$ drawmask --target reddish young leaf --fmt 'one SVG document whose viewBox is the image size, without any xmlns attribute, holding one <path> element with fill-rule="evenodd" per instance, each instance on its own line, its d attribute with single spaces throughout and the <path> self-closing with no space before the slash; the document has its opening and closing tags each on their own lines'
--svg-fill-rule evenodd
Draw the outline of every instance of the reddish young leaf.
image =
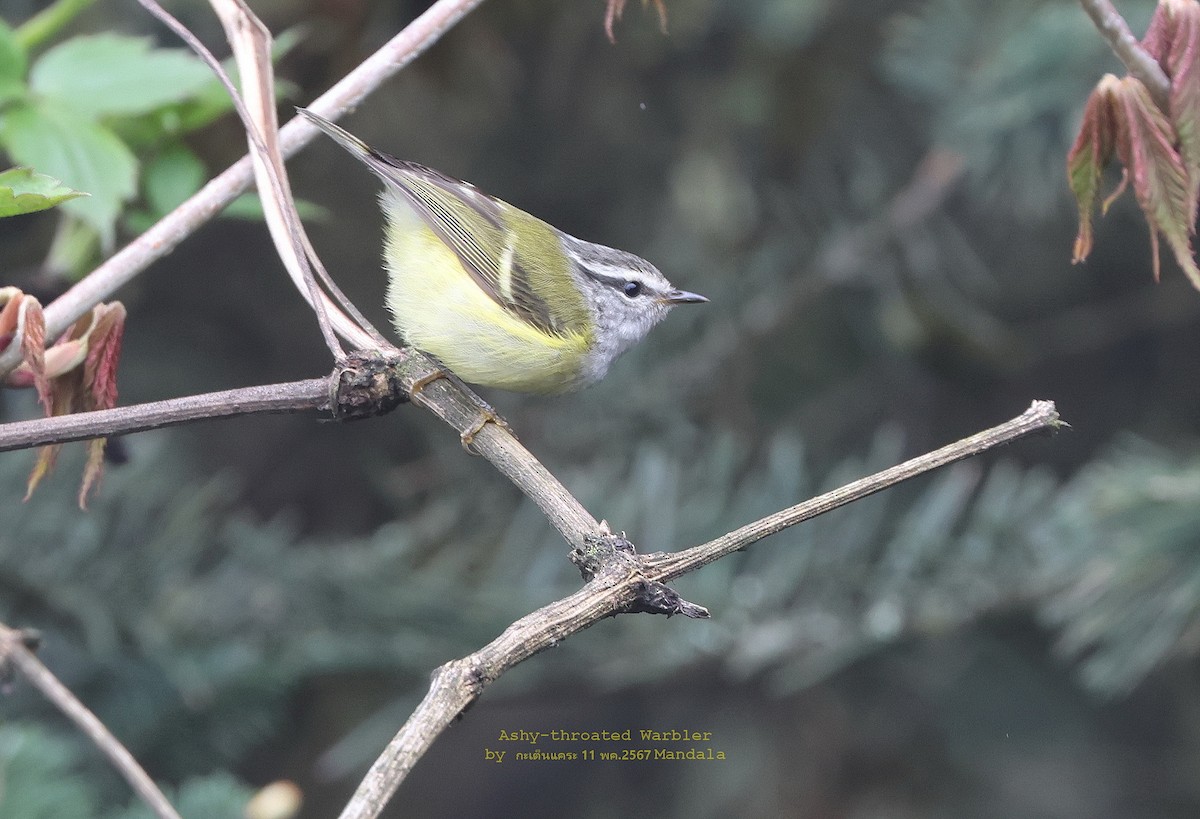
<svg viewBox="0 0 1200 819">
<path fill-rule="evenodd" d="M 1162 64 L 1170 49 L 1170 44 L 1174 38 L 1175 18 L 1173 3 L 1168 0 L 1160 0 L 1153 14 L 1145 35 L 1140 42 L 1141 46 L 1158 62 Z"/>
<path fill-rule="evenodd" d="M 42 350 L 44 330 L 39 305 L 34 319 L 21 322 L 19 313 L 14 332 L 21 336 L 23 346 L 29 338 L 37 353 L 37 367 L 49 385 L 46 403 L 48 416 L 113 407 L 117 399 L 116 375 L 126 314 L 122 304 L 115 302 L 98 305 L 80 319 L 48 350 Z M 88 457 L 79 496 L 80 507 L 85 509 L 87 496 L 100 477 L 103 464 L 104 439 L 93 439 L 88 446 Z M 42 447 L 27 483 L 26 501 L 40 482 L 54 468 L 60 445 Z M 28 360 L 14 374 L 25 372 L 28 380 L 31 366 Z M 0 311 L 0 322 L 8 320 L 4 311 Z"/>
<path fill-rule="evenodd" d="M 88 354 L 84 366 L 84 384 L 87 394 L 89 409 L 107 409 L 115 406 L 117 399 L 116 372 L 121 349 L 126 313 L 122 303 L 97 305 L 95 321 L 91 329 Z"/>
<path fill-rule="evenodd" d="M 1129 175 L 1127 169 L 1122 169 L 1122 173 L 1121 180 L 1111 193 L 1105 198 L 1101 205 L 1101 214 L 1106 215 L 1113 202 L 1123 194 L 1128 187 Z"/>
<path fill-rule="evenodd" d="M 51 472 L 55 466 L 61 445 L 42 446 L 39 450 L 37 459 L 27 481 L 27 490 L 22 500 L 28 501 L 43 478 Z"/>
<path fill-rule="evenodd" d="M 1092 215 L 1095 209 L 1104 169 L 1112 158 L 1116 140 L 1116 126 L 1113 111 L 1113 93 L 1120 80 L 1110 74 L 1102 78 L 1087 100 L 1079 132 L 1067 158 L 1068 182 L 1077 202 L 1079 213 L 1079 228 L 1074 247 L 1073 262 L 1082 262 L 1089 254 L 1093 244 Z"/>
<path fill-rule="evenodd" d="M 23 361 L 32 374 L 33 383 L 45 412 L 49 416 L 51 409 L 50 383 L 45 370 L 45 321 L 40 303 L 32 297 L 26 296 L 23 305 L 23 328 L 18 330 L 21 340 Z"/>
<path fill-rule="evenodd" d="M 1167 117 L 1154 103 L 1145 87 L 1137 79 L 1126 77 L 1119 81 L 1115 94 L 1118 129 L 1117 151 L 1128 173 L 1135 195 L 1155 237 L 1153 245 L 1154 278 L 1158 281 L 1160 269 L 1156 235 L 1160 231 L 1195 287 L 1200 288 L 1200 271 L 1192 255 L 1191 240 L 1194 230 L 1191 182 L 1182 159 L 1175 149 L 1177 137 Z"/>
<path fill-rule="evenodd" d="M 50 384 L 46 367 L 45 348 L 45 324 L 41 304 L 33 297 L 25 294 L 15 287 L 0 288 L 0 301 L 4 302 L 0 314 L 0 350 L 5 349 L 15 340 L 20 344 L 22 363 L 5 377 L 2 383 L 14 387 L 34 387 L 48 416 L 50 412 Z"/>
<path fill-rule="evenodd" d="M 117 395 L 116 373 L 122 341 L 126 313 L 122 303 L 98 305 L 94 312 L 95 319 L 91 328 L 88 356 L 84 364 L 82 380 L 83 393 L 80 397 L 88 409 L 107 409 L 116 405 Z M 88 454 L 78 498 L 80 509 L 86 509 L 87 498 L 92 488 L 102 476 L 106 438 L 99 438 L 88 441 Z"/>
<path fill-rule="evenodd" d="M 74 397 L 78 392 L 78 384 L 81 378 L 81 368 L 76 366 L 64 373 L 53 378 L 51 392 L 52 402 L 49 414 L 55 416 L 70 414 L 74 409 Z M 27 489 L 24 499 L 27 502 L 43 478 L 54 470 L 62 444 L 52 444 L 44 446 L 39 449 L 38 457 L 27 481 Z M 68 332 L 69 336 L 73 330 Z"/>
<path fill-rule="evenodd" d="M 1189 222 L 1194 225 L 1200 193 L 1200 64 L 1200 3 L 1190 0 L 1186 3 L 1169 3 L 1175 23 L 1166 60 L 1159 59 L 1171 80 L 1170 101 L 1170 117 L 1178 138 L 1178 150 L 1190 179 L 1190 197 L 1191 207 Z"/>
<path fill-rule="evenodd" d="M 77 498 L 78 507 L 82 510 L 87 510 L 87 501 L 91 491 L 96 486 L 103 475 L 104 454 L 107 441 L 107 438 L 98 438 L 87 441 L 87 456 L 83 476 Z"/>
<path fill-rule="evenodd" d="M 0 288 L 0 300 L 3 304 L 0 308 L 0 352 L 4 351 L 12 341 L 16 334 L 20 299 L 24 294 L 15 287 Z"/>
</svg>

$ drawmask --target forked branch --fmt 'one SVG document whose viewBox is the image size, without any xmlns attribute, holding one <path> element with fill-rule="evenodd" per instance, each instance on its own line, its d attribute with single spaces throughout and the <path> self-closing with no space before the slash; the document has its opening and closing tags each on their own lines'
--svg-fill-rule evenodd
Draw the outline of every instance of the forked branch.
<svg viewBox="0 0 1200 819">
<path fill-rule="evenodd" d="M 652 610 L 706 617 L 704 608 L 678 600 L 679 608 L 665 611 L 660 607 L 663 582 L 689 572 L 781 530 L 937 468 L 980 453 L 1041 430 L 1054 430 L 1064 426 L 1052 402 L 1036 400 L 1025 413 L 1007 422 L 742 527 L 712 542 L 676 553 L 635 554 L 625 537 L 598 530 L 584 538 L 584 548 L 573 551 L 572 560 L 589 568 L 590 581 L 577 592 L 532 613 L 510 625 L 496 640 L 469 656 L 447 663 L 436 671 L 426 697 L 373 764 L 343 812 L 340 819 L 372 819 L 378 816 L 414 765 L 436 739 L 492 682 L 517 664 L 605 618 L 621 613 Z"/>
</svg>

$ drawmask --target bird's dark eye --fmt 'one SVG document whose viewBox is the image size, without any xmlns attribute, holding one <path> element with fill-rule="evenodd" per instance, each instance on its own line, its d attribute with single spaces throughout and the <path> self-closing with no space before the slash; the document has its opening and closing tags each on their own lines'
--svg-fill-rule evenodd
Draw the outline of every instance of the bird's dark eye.
<svg viewBox="0 0 1200 819">
<path fill-rule="evenodd" d="M 625 296 L 629 298 L 633 298 L 639 295 L 642 291 L 642 284 L 637 281 L 627 281 L 623 286 L 622 290 Z"/>
</svg>

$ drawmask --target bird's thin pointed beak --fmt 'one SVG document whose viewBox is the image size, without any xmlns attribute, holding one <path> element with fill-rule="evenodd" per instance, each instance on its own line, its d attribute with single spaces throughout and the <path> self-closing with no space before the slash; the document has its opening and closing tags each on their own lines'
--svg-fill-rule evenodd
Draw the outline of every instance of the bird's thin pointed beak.
<svg viewBox="0 0 1200 819">
<path fill-rule="evenodd" d="M 673 289 L 661 297 L 660 301 L 665 304 L 705 303 L 710 300 L 706 297 L 696 293 L 677 289 Z"/>
</svg>

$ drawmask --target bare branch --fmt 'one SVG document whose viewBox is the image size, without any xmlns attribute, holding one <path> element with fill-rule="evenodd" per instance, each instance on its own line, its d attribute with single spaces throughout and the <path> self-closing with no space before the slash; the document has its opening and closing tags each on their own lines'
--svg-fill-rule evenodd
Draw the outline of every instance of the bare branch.
<svg viewBox="0 0 1200 819">
<path fill-rule="evenodd" d="M 524 660 L 607 617 L 639 610 L 706 618 L 707 610 L 676 598 L 668 609 L 658 604 L 664 581 L 681 575 L 788 527 L 929 471 L 1041 430 L 1064 427 L 1052 402 L 1036 400 L 1026 412 L 1013 420 L 760 520 L 706 544 L 674 554 L 636 555 L 624 537 L 602 532 L 583 537 L 584 545 L 571 555 L 574 562 L 588 567 L 589 582 L 580 590 L 513 623 L 497 639 L 479 651 L 440 667 L 434 674 L 428 694 L 371 767 L 341 815 L 341 819 L 375 819 L 415 764 L 443 731 L 503 673 Z"/>
<path fill-rule="evenodd" d="M 197 421 L 260 413 L 284 413 L 329 407 L 331 382 L 327 378 L 243 388 L 104 410 L 0 424 L 0 452 L 143 431 Z"/>
<path fill-rule="evenodd" d="M 0 667 L 9 666 L 17 670 L 48 700 L 76 725 L 104 754 L 141 799 L 161 819 L 182 819 L 162 792 L 129 752 L 91 711 L 79 701 L 37 657 L 26 646 L 25 635 L 0 623 Z"/>
<path fill-rule="evenodd" d="M 1156 60 L 1142 47 L 1124 19 L 1109 0 L 1080 0 L 1081 5 L 1131 75 L 1139 80 L 1149 91 L 1159 109 L 1166 113 L 1170 113 L 1170 80 Z"/>
<path fill-rule="evenodd" d="M 677 553 L 660 553 L 645 556 L 650 576 L 662 582 L 673 579 L 743 548 L 774 533 L 878 492 L 916 476 L 980 453 L 1043 429 L 1057 429 L 1066 425 L 1059 417 L 1053 401 L 1034 401 L 1023 414 L 1007 422 L 844 486 L 751 523 L 712 541 Z"/>
<path fill-rule="evenodd" d="M 586 537 L 601 532 L 600 524 L 542 464 L 523 446 L 509 430 L 494 423 L 486 423 L 474 436 L 471 450 L 482 456 L 511 481 L 538 506 L 571 546 L 577 548 L 583 547 Z M 441 378 L 425 385 L 413 399 L 460 433 L 465 434 L 477 425 L 484 404 L 473 392 L 456 380 Z M 409 353 L 415 366 L 401 369 L 401 381 L 406 392 L 410 392 L 414 382 L 425 378 L 436 364 L 424 355 Z"/>
<path fill-rule="evenodd" d="M 418 351 L 402 350 L 393 355 L 351 354 L 328 377 L 280 384 L 257 386 L 98 411 L 0 424 L 0 452 L 134 432 L 204 420 L 258 413 L 284 413 L 311 410 L 329 410 L 340 420 L 383 414 L 407 399 L 414 383 L 439 370 L 437 363 Z M 601 532 L 601 526 L 568 491 L 506 428 L 488 421 L 475 435 L 471 449 L 485 458 L 538 505 L 567 542 L 575 548 L 583 547 L 586 537 Z M 463 435 L 477 426 L 485 403 L 457 379 L 439 378 L 418 391 L 416 401 Z"/>
</svg>

